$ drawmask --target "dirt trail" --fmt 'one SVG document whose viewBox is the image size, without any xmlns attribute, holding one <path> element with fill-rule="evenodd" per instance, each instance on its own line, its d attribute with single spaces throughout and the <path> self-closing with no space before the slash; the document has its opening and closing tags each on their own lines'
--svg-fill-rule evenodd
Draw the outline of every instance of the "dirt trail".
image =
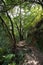
<svg viewBox="0 0 43 65">
<path fill-rule="evenodd" d="M 19 64 L 17 65 L 43 65 L 43 53 L 39 52 L 36 48 L 32 47 L 28 47 L 30 46 L 26 44 L 25 41 L 23 41 L 19 42 L 19 44 L 17 46 L 17 50 L 20 55 L 21 53 L 20 57 L 23 56 L 22 59 L 23 60 L 19 60 Z"/>
</svg>

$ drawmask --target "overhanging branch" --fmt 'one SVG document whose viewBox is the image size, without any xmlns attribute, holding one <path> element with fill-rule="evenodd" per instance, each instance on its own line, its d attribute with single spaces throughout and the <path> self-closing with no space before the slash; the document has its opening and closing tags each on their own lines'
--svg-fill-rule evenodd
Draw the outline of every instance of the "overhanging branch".
<svg viewBox="0 0 43 65">
<path fill-rule="evenodd" d="M 29 2 L 39 4 L 43 7 L 43 1 L 37 0 L 21 0 L 21 4 L 25 2 Z M 18 2 L 14 4 L 10 4 L 6 5 L 5 2 L 2 0 L 2 2 L 5 3 L 3 4 L 7 6 L 6 7 L 12 6 L 11 7 L 13 8 L 14 7 L 18 5 L 19 5 L 20 2 L 18 0 Z M 4 12 L 9 11 L 11 8 L 6 9 L 8 10 L 4 10 L 0 11 L 1 13 Z M 0 6 L 4 7 L 3 6 L 2 3 Z"/>
<path fill-rule="evenodd" d="M 13 39 L 16 44 L 16 41 L 14 33 L 14 29 L 13 22 L 10 17 L 7 11 L 6 12 L 6 13 L 10 21 L 12 30 L 11 29 Z M 5 2 L 2 0 L 2 1 L 6 7 L 6 5 Z"/>
</svg>

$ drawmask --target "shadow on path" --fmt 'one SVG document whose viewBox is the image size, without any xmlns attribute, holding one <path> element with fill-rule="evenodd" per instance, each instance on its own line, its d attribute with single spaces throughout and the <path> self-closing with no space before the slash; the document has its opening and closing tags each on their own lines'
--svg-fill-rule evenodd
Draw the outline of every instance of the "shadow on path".
<svg viewBox="0 0 43 65">
<path fill-rule="evenodd" d="M 36 48 L 32 47 L 28 47 L 30 46 L 26 44 L 25 41 L 21 41 L 17 44 L 17 48 L 18 58 L 19 60 L 17 61 L 19 61 L 18 65 L 43 65 L 43 53 L 39 52 Z"/>
</svg>

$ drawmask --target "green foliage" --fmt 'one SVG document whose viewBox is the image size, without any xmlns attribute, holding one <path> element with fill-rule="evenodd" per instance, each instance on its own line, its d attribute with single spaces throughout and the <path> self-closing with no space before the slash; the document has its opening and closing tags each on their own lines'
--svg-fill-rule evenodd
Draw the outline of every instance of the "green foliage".
<svg viewBox="0 0 43 65">
<path fill-rule="evenodd" d="M 11 46 L 10 43 L 11 43 L 7 32 L 5 27 L 3 30 L 3 27 L 1 23 L 1 20 L 0 22 L 0 47 L 2 47 L 7 49 Z"/>
<path fill-rule="evenodd" d="M 43 50 L 43 32 L 41 29 L 43 29 L 43 25 L 39 26 L 41 27 L 37 29 L 36 27 L 35 29 L 35 25 L 37 25 L 38 21 L 39 23 L 42 18 L 43 20 L 43 9 L 41 5 L 34 3 L 26 2 L 22 3 L 21 3 L 22 1 L 20 0 L 2 0 L 5 2 L 6 6 L 1 2 L 3 4 L 3 8 L 0 14 L 0 15 L 6 24 L 8 28 L 10 33 L 11 33 L 13 39 L 12 30 L 11 21 L 12 19 L 12 21 L 14 29 L 14 32 L 13 30 L 15 37 L 16 35 L 16 41 L 18 42 L 20 39 L 20 35 L 19 37 L 20 33 L 20 21 L 21 23 L 21 33 L 23 36 L 24 40 L 28 40 L 27 41 L 29 44 L 32 43 L 32 39 L 35 37 L 36 38 L 35 45 L 41 50 Z M 7 31 L 6 27 L 4 27 L 2 22 L 0 19 L 0 63 L 2 63 L 2 65 L 16 65 L 14 58 L 15 60 L 15 54 L 11 54 L 11 51 L 13 43 L 11 38 L 10 38 L 8 34 L 8 29 Z M 18 61 L 24 60 L 23 59 L 23 55 L 24 57 L 23 52 L 19 52 L 18 57 Z M 39 32 L 40 34 L 36 35 L 38 34 L 34 34 L 34 30 L 35 31 Z M 9 15 L 11 19 L 10 21 L 10 19 L 9 18 L 6 13 L 8 12 Z M 40 31 L 37 31 L 40 29 L 42 32 L 41 34 Z M 20 4 L 20 3 L 22 4 L 20 6 Z M 21 6 L 21 8 L 19 7 Z"/>
<path fill-rule="evenodd" d="M 15 58 L 15 54 L 9 54 L 5 55 L 1 55 L 0 59 L 0 63 L 3 62 L 2 65 L 12 65 L 16 63 L 14 62 L 13 62 Z M 4 52 L 4 51 L 3 50 L 3 52 Z"/>
</svg>

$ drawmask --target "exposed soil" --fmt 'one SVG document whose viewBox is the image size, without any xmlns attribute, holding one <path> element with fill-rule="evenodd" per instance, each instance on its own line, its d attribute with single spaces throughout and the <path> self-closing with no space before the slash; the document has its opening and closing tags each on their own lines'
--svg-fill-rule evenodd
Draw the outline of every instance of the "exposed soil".
<svg viewBox="0 0 43 65">
<path fill-rule="evenodd" d="M 33 46 L 29 46 L 29 45 L 24 42 L 26 41 L 20 41 L 17 45 L 17 50 L 18 54 L 21 54 L 17 56 L 19 56 L 18 59 L 21 58 L 23 59 L 18 60 L 18 65 L 43 65 L 43 53 L 39 51 L 34 47 Z"/>
</svg>

